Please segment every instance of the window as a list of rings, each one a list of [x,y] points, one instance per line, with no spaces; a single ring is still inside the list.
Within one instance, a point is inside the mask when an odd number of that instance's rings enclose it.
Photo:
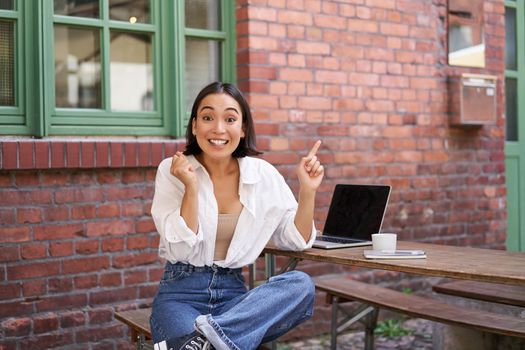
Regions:
[[[182,134],[190,104],[201,87],[214,80],[234,82],[234,4],[230,1],[205,0],[167,1],[137,0],[51,0],[42,1],[0,0],[0,134],[24,134],[37,136],[58,135],[166,135],[177,136]]]

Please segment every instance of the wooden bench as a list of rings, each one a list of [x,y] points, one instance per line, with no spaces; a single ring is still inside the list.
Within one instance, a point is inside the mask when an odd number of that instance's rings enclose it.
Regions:
[[[525,286],[517,286],[491,283],[487,283],[474,281],[459,280],[445,283],[433,286],[433,291],[439,293],[473,299],[510,305],[514,306],[525,307]]]
[[[144,309],[129,310],[127,311],[115,312],[115,319],[120,321],[129,326],[131,333],[131,338],[132,342],[136,343],[136,350],[153,350],[154,348],[151,342],[152,337],[149,320],[151,313],[151,308],[142,308]],[[263,344],[258,347],[259,350],[275,349],[275,344]]]
[[[511,316],[461,308],[435,299],[407,294],[393,290],[352,280],[342,277],[324,279],[317,279],[315,283],[317,289],[327,293],[327,301],[332,304],[331,349],[336,349],[337,341],[337,335],[359,320],[365,324],[365,349],[373,349],[373,333],[376,326],[379,309],[382,308],[406,314],[414,317],[476,329],[481,331],[525,338],[525,320]],[[350,313],[338,304],[350,301],[357,301],[364,305]],[[338,314],[341,310],[347,317],[338,323]]]
[[[131,338],[132,342],[136,343],[136,350],[149,350],[153,349],[151,342],[147,342],[152,339],[149,320],[151,313],[151,308],[144,308],[142,309],[131,310],[125,311],[115,312],[115,319],[120,321],[129,326],[131,333]]]

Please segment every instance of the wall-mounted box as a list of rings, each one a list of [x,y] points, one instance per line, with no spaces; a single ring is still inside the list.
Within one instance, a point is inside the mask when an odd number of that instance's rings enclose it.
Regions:
[[[452,125],[464,125],[477,126],[489,124],[494,124],[496,121],[496,89],[497,77],[490,75],[462,74],[462,76],[449,77],[449,103],[450,121]]]

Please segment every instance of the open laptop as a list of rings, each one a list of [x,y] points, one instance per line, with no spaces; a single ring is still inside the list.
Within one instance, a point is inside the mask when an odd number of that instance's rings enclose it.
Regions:
[[[391,190],[391,186],[385,185],[368,185],[346,184],[337,184],[334,191],[329,209],[322,236],[317,236],[315,241],[313,247],[328,249],[372,245],[371,234],[380,232]]]

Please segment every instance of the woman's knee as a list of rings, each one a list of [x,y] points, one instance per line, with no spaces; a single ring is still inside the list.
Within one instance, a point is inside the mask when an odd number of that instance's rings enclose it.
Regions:
[[[288,272],[284,274],[289,281],[292,288],[304,295],[305,300],[309,298],[313,299],[315,292],[315,285],[313,281],[309,275],[301,271],[294,270]]]

